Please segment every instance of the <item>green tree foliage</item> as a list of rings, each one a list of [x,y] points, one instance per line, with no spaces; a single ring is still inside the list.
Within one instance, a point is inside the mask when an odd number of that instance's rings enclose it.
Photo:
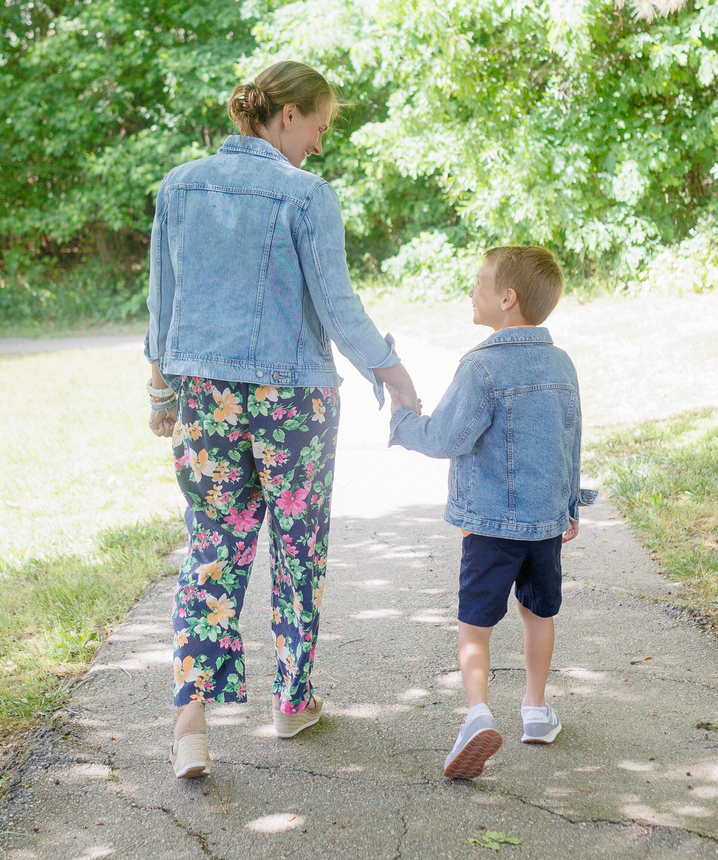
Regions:
[[[461,281],[465,255],[486,244],[541,242],[555,249],[572,273],[628,278],[646,267],[655,253],[687,239],[697,224],[714,233],[718,91],[718,5],[710,0],[690,0],[684,10],[650,22],[615,9],[612,0],[300,0],[288,3],[277,0],[211,0],[199,5],[183,0],[98,0],[41,2],[6,0],[0,44],[0,155],[3,167],[0,185],[1,310],[37,306],[39,282],[56,283],[60,273],[84,272],[86,283],[109,275],[128,284],[145,261],[154,192],[162,175],[176,163],[212,152],[230,130],[223,105],[237,78],[247,79],[276,59],[295,58],[315,65],[337,84],[349,105],[344,122],[328,138],[326,156],[307,165],[331,181],[342,197],[351,265],[359,275],[377,273],[382,262],[386,277],[411,284],[417,293],[452,291]],[[125,310],[139,307],[141,289],[136,284],[123,299]]]
[[[362,83],[356,99],[382,91],[388,94],[376,119],[372,117],[351,135],[358,175],[371,194],[345,177],[347,198],[358,206],[355,222],[388,208],[392,225],[405,217],[408,227],[401,239],[411,239],[428,226],[444,235],[443,244],[542,243],[552,246],[572,269],[589,274],[598,267],[625,276],[636,271],[652,256],[655,247],[677,244],[704,215],[712,216],[717,165],[718,109],[718,5],[708,0],[696,0],[680,13],[649,23],[617,12],[607,0],[552,0],[548,2],[476,0],[376,0],[375,4],[337,0],[332,8],[343,24],[317,32],[302,25],[328,6],[311,0],[281,8],[282,28],[266,28],[259,40],[267,55],[300,53],[332,69],[341,80]],[[416,218],[414,201],[400,198],[398,211],[382,192],[388,177],[390,187],[405,180],[425,184],[428,219]],[[345,34],[354,25],[353,39]]]
[[[34,0],[7,0],[1,14],[0,59],[0,156],[3,165],[0,186],[0,232],[4,262],[0,308],[7,312],[33,306],[50,297],[51,289],[40,290],[66,271],[77,273],[78,263],[85,263],[79,285],[90,301],[98,297],[90,284],[97,279],[127,285],[146,258],[154,194],[164,173],[179,162],[213,152],[230,127],[222,106],[232,88],[236,58],[252,51],[251,22],[238,3],[218,0],[163,2],[132,0]]]

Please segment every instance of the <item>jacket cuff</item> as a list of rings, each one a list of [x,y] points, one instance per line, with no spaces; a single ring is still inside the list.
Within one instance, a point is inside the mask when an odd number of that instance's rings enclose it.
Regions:
[[[578,506],[588,506],[593,505],[598,495],[598,490],[590,489],[580,489],[579,491]]]
[[[579,522],[579,507],[593,505],[598,495],[598,491],[591,489],[579,489],[578,497],[576,501],[569,505],[569,519],[573,522]]]
[[[399,364],[401,360],[395,350],[395,340],[391,334],[387,333],[384,339],[389,348],[389,353],[381,363],[368,368],[365,374],[369,380],[373,383],[374,393],[379,405],[379,409],[383,408],[385,401],[384,386],[374,373],[374,369],[388,368]]]
[[[406,407],[401,407],[392,414],[390,421],[390,435],[388,443],[388,447],[402,444],[400,440],[396,438],[399,425],[407,416],[414,414],[413,411]]]

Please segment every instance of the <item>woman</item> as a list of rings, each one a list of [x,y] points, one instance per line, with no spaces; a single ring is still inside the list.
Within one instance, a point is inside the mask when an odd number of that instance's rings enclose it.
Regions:
[[[384,383],[394,387],[419,411],[413,384],[395,352],[392,337],[382,338],[352,289],[346,263],[343,226],[336,194],[324,180],[300,169],[307,156],[322,153],[322,140],[340,106],[329,84],[318,72],[298,62],[281,62],[263,71],[252,83],[235,88],[227,108],[240,133],[229,137],[216,155],[174,168],[160,185],[152,234],[148,332],[145,353],[152,366],[150,427],[159,437],[174,434],[176,472],[188,505],[189,554],[180,569],[174,608],[175,705],[179,708],[171,759],[177,778],[209,774],[204,703],[246,701],[243,650],[238,623],[261,523],[268,514],[273,583],[272,625],[278,670],[272,687],[274,726],[279,737],[290,737],[319,720],[322,704],[310,684],[325,571],[340,383],[332,358],[330,338],[371,383],[381,407]]]

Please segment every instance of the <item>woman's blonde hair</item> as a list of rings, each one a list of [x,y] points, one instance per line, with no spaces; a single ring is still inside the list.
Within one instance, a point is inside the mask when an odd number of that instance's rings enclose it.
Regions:
[[[331,108],[331,121],[335,119],[342,106],[333,88],[321,74],[306,64],[294,61],[282,61],[263,70],[251,83],[236,85],[228,102],[228,117],[235,123],[240,134],[257,136],[260,126],[266,126],[282,109],[286,104],[294,104],[303,115],[316,112],[328,103]]]

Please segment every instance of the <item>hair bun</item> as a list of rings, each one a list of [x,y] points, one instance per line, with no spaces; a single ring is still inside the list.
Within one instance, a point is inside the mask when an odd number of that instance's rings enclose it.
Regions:
[[[252,126],[259,124],[265,124],[270,118],[272,114],[272,105],[266,94],[253,82],[236,87],[229,105],[229,117],[236,121],[241,116],[246,117]]]

